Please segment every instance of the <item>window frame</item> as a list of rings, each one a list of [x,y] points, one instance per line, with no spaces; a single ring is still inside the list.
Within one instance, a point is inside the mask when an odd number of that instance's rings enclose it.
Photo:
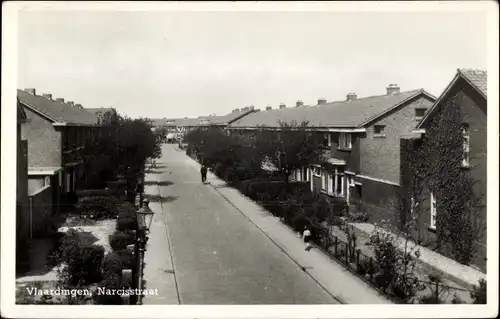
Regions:
[[[462,167],[466,168],[470,167],[470,138],[471,138],[470,134],[469,125],[467,124],[463,124],[462,127],[462,136],[463,140],[462,149]]]
[[[384,138],[386,137],[385,128],[386,130],[386,125],[374,125],[373,130],[374,137],[379,138]],[[381,132],[377,132],[377,128],[382,128],[382,130]]]
[[[417,121],[418,119],[418,121],[422,119],[425,115],[428,109],[426,108],[415,108],[415,117]],[[423,109],[423,113],[422,115],[418,115],[417,113],[418,111],[422,111]]]
[[[437,208],[437,201],[436,197],[433,192],[430,192],[430,217],[429,228],[433,230],[437,229],[436,228],[437,220],[437,213],[438,215]]]
[[[338,136],[338,149],[343,150],[351,150],[352,148],[352,133],[340,132]],[[347,147],[346,145],[347,143]]]

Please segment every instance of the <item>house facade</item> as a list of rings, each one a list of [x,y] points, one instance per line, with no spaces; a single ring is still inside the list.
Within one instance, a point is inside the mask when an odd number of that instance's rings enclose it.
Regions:
[[[346,201],[351,212],[366,212],[374,222],[386,217],[387,208],[392,208],[399,187],[400,175],[399,143],[401,135],[411,133],[435,100],[433,96],[423,90],[401,92],[397,85],[389,85],[384,95],[360,98],[354,93],[348,94],[345,101],[327,103],[325,99],[319,98],[317,106],[305,106],[299,100],[295,107],[289,108],[283,105],[277,109],[251,114],[228,126],[229,130],[250,131],[257,129],[279,129],[279,122],[308,122],[308,128],[315,134],[321,134],[324,139],[324,156],[318,163],[292,172],[292,179],[299,181],[309,181],[311,190]]]
[[[35,89],[18,90],[18,98],[29,121],[29,125],[25,125],[22,130],[22,138],[28,140],[28,173],[29,177],[28,188],[31,193],[50,186],[50,197],[56,211],[60,203],[64,201],[67,196],[75,191],[85,179],[86,173],[84,168],[83,155],[86,140],[94,134],[98,134],[95,115],[91,114],[80,107],[75,107],[73,102],[65,102],[62,98],[52,99],[52,94],[37,95]]]
[[[425,145],[436,145],[435,152],[431,148],[430,151],[440,155],[434,161],[446,162],[446,154],[453,152],[450,150],[443,152],[435,141],[442,136],[449,135],[453,127],[460,127],[464,143],[458,143],[459,151],[462,156],[459,160],[460,172],[470,174],[474,182],[473,195],[477,200],[473,208],[478,214],[479,219],[477,223],[486,226],[487,154],[487,71],[463,69],[459,69],[450,83],[426,115],[418,125],[415,131],[416,136],[400,141],[404,143],[411,143],[411,151],[416,151],[423,146],[422,141],[425,137],[427,141]],[[427,182],[423,182],[421,200],[417,200],[420,206],[419,212],[417,217],[418,221],[414,236],[419,241],[426,243],[436,242],[440,199],[436,194],[440,191],[433,189]],[[476,249],[472,263],[482,270],[486,271],[486,228],[484,228],[480,237],[475,241]],[[430,176],[430,179],[440,179],[447,176]],[[451,122],[451,113],[456,114]],[[409,184],[410,180],[406,178],[405,184]],[[445,116],[447,120],[442,120]]]
[[[28,151],[27,140],[22,139],[21,130],[21,126],[26,124],[27,118],[26,114],[18,100],[17,103],[17,168],[16,197],[16,251],[22,251],[26,249],[28,245],[30,237],[30,230],[28,188],[28,162],[27,155]]]

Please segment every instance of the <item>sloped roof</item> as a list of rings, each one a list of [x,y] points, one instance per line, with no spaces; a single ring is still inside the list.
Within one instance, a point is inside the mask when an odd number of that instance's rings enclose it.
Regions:
[[[333,102],[311,107],[304,106],[300,107],[294,107],[257,112],[248,115],[232,123],[228,128],[246,128],[262,126],[273,127],[279,127],[279,121],[285,122],[289,123],[295,121],[299,124],[304,121],[308,121],[308,126],[314,127],[349,128],[353,128],[362,126],[367,122],[372,120],[382,115],[393,108],[410,99],[415,97],[420,94],[425,94],[432,98],[435,98],[423,90],[413,90],[389,95],[385,95],[360,98],[350,101],[345,101]]]
[[[70,124],[91,125],[95,125],[97,122],[97,117],[93,114],[83,109],[71,106],[66,103],[53,100],[37,95],[33,95],[27,92],[18,89],[17,95],[20,102],[27,107],[34,110],[36,112],[40,113],[45,117],[53,122]]]
[[[210,121],[210,124],[222,125],[226,125],[230,124],[239,119],[255,111],[254,109],[248,109],[244,110],[237,110],[223,116],[218,116],[210,117],[206,118]]]
[[[22,122],[26,120],[27,118],[26,114],[23,107],[21,105],[19,99],[17,99],[17,120],[18,122]]]
[[[474,69],[459,69],[458,72],[462,75],[464,79],[486,97],[487,95],[487,71]]]
[[[487,99],[487,72],[483,70],[471,69],[457,69],[457,72],[451,81],[433,105],[418,124],[416,128],[418,129],[422,128],[441,103],[441,102],[447,95],[455,85],[459,79],[463,79],[467,83],[486,99]]]

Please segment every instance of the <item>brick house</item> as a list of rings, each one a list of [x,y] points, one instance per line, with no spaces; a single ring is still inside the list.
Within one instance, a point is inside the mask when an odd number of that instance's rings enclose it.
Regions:
[[[16,250],[21,251],[26,249],[30,236],[30,231],[28,211],[28,162],[27,155],[28,149],[26,140],[22,139],[21,130],[21,126],[27,122],[27,116],[18,100],[17,103],[17,172],[16,195]]]
[[[47,186],[51,186],[51,199],[56,209],[67,194],[74,193],[86,177],[86,173],[84,169],[82,154],[86,139],[93,134],[98,134],[96,123],[96,117],[71,101],[65,102],[63,98],[53,99],[51,94],[37,95],[35,89],[28,89],[17,91],[19,101],[29,121],[29,125],[25,125],[22,130],[22,137],[28,141],[28,166],[29,182],[28,187],[31,192]]]
[[[435,100],[433,96],[421,89],[401,93],[397,85],[390,85],[384,95],[360,98],[354,93],[348,94],[346,100],[327,103],[325,99],[318,99],[318,106],[305,106],[299,100],[294,108],[288,108],[282,104],[279,109],[273,109],[251,114],[227,127],[232,130],[249,131],[260,128],[279,129],[278,121],[300,123],[307,120],[310,130],[323,135],[325,152],[321,162],[294,172],[293,178],[299,181],[309,181],[312,191],[321,192],[328,196],[344,199],[349,205],[351,211],[361,210],[367,212],[373,221],[382,218],[391,199],[395,197],[399,184],[400,173],[399,152],[399,141],[402,134],[409,133],[415,128],[427,109],[431,107]]]
[[[419,142],[424,135],[431,139],[440,134],[449,134],[449,127],[441,127],[436,125],[436,119],[446,107],[458,107],[459,121],[462,123],[454,123],[461,126],[462,132],[464,138],[463,149],[462,169],[469,172],[475,181],[474,188],[475,196],[481,197],[482,201],[477,208],[479,212],[479,218],[486,223],[486,197],[487,161],[486,157],[487,145],[487,72],[479,70],[458,69],[456,75],[418,125],[415,131],[416,137],[404,139],[401,143],[412,143],[412,148],[421,147]],[[436,224],[438,213],[437,205],[439,198],[424,184],[423,198],[419,212],[417,230],[415,236],[417,240],[425,243],[432,242],[436,239]],[[486,268],[486,232],[483,237],[476,243],[478,248],[473,263],[484,271]],[[431,135],[425,133],[432,129],[435,134]],[[435,154],[444,154],[437,150]]]

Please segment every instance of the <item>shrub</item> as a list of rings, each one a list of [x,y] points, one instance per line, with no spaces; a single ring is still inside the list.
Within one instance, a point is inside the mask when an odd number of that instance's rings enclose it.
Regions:
[[[352,213],[354,214],[350,214],[349,218],[350,222],[360,223],[364,223],[368,221],[368,215],[365,213]]]
[[[102,246],[94,245],[88,243],[79,238],[78,232],[71,232],[63,239],[63,243],[61,249],[61,261],[65,263],[68,267],[64,267],[60,274],[60,279],[63,283],[71,285],[87,285],[101,281],[101,266],[104,255],[104,249]]]
[[[111,235],[109,235],[109,242],[112,249],[116,251],[126,249],[127,245],[134,244],[135,240],[135,235],[132,231],[128,230],[129,231],[123,231],[117,230]]]
[[[88,215],[93,219],[101,219],[116,218],[118,211],[118,207],[121,201],[114,197],[104,196],[92,196],[90,197],[85,197],[80,199],[76,207],[77,211],[81,214]]]
[[[479,284],[472,289],[474,290],[470,292],[470,295],[472,299],[474,304],[486,304],[487,302],[487,283],[484,279],[480,279],[478,283]]]
[[[217,163],[215,166],[214,173],[219,177],[223,177],[223,174],[226,168],[222,163]]]
[[[120,205],[118,209],[119,209],[119,214],[117,220],[116,229],[119,230],[135,230],[137,229],[137,225],[136,208],[133,204],[126,202]]]
[[[134,253],[126,249],[122,250],[117,250],[112,252],[108,254],[104,257],[102,269],[103,277],[107,278],[113,275],[121,275],[121,271],[124,269],[132,269],[134,266]]]

